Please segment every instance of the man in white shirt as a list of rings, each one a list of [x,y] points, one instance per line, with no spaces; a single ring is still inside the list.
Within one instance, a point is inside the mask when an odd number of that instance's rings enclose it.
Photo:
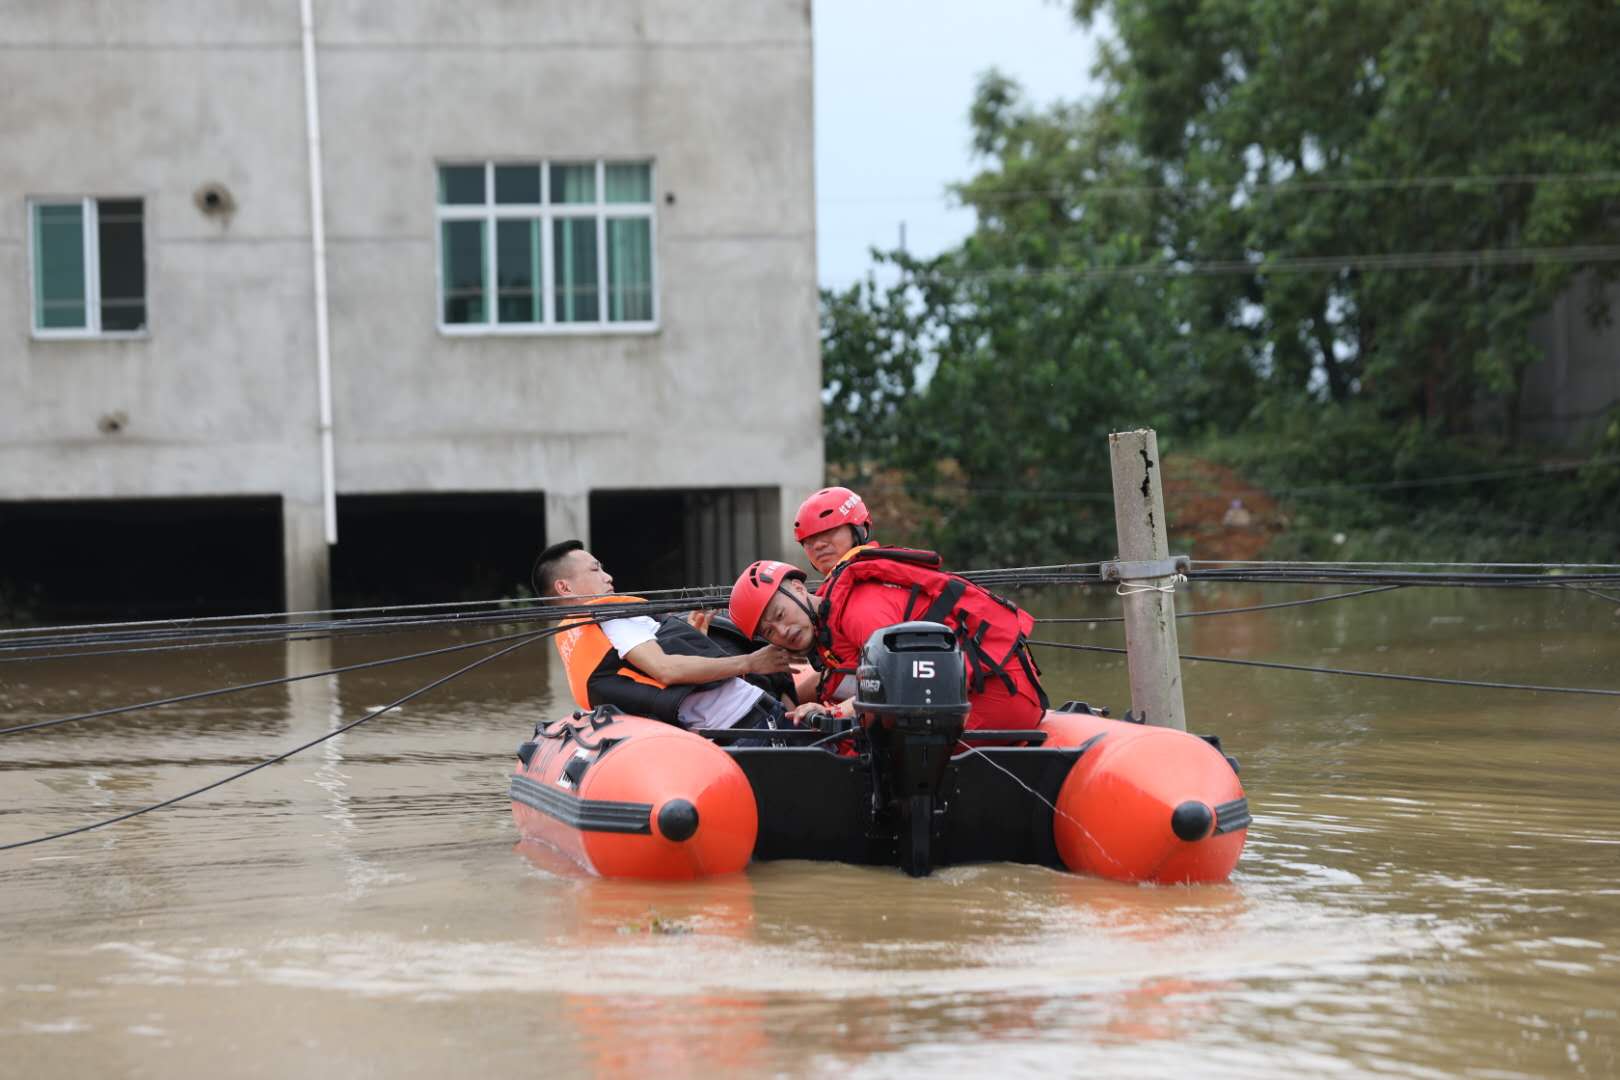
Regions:
[[[771,685],[768,677],[790,672],[791,654],[772,644],[743,655],[732,655],[705,635],[711,615],[695,612],[689,621],[672,615],[661,621],[645,616],[626,616],[597,623],[587,620],[576,621],[554,638],[577,704],[584,709],[610,703],[626,711],[694,728],[775,728],[781,724],[784,711],[781,700],[758,684]],[[536,583],[542,598],[557,598],[570,605],[634,602],[635,598],[612,594],[613,579],[577,539],[553,545],[541,553],[535,568]]]

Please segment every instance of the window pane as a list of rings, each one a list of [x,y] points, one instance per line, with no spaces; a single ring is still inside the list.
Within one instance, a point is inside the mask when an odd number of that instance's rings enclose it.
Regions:
[[[142,217],[143,207],[139,200],[102,200],[97,203],[101,329],[105,331],[138,331],[146,324]]]
[[[647,163],[619,164],[610,163],[605,166],[604,186],[605,190],[605,201],[611,203],[651,203],[650,167]]]
[[[485,223],[481,221],[447,221],[442,223],[444,308],[443,317],[445,324],[480,323],[487,321],[484,292],[485,240]]]
[[[83,206],[75,203],[35,206],[35,237],[36,324],[39,329],[80,328],[86,327]]]
[[[550,202],[555,203],[591,203],[596,201],[595,190],[595,164],[553,165],[550,170]]]
[[[495,169],[495,202],[503,204],[538,204],[541,200],[540,170],[538,165],[497,165]]]
[[[497,321],[504,323],[528,323],[541,322],[539,248],[539,223],[535,220],[499,220],[496,225]]]
[[[651,224],[648,218],[608,219],[606,226],[608,289],[608,319],[614,322],[652,320],[652,271]]]
[[[553,220],[554,296],[556,322],[594,322],[599,320],[596,239],[596,219],[592,217],[570,217]]]
[[[445,205],[476,205],[485,203],[485,166],[479,165],[441,166],[439,172],[439,203]]]

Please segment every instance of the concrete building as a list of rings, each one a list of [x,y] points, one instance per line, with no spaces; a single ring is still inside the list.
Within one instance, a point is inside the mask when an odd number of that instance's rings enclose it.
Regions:
[[[120,552],[156,530],[171,540],[225,519],[242,523],[225,549],[202,542],[183,557],[224,577],[262,573],[280,531],[277,600],[291,610],[327,606],[329,573],[355,597],[392,579],[435,579],[445,561],[489,555],[478,543],[501,536],[496,586],[547,539],[584,536],[627,586],[725,582],[751,558],[788,551],[790,512],[823,477],[814,238],[811,30],[809,0],[533,0],[527,3],[342,0],[0,0],[0,512],[0,551],[26,562]]]
[[[1620,404],[1620,285],[1605,283],[1590,272],[1584,272],[1556,300],[1551,309],[1538,318],[1532,330],[1532,340],[1545,355],[1526,370],[1519,404],[1521,433],[1530,440],[1582,452],[1598,441]],[[1593,320],[1592,312],[1606,308],[1606,318]]]

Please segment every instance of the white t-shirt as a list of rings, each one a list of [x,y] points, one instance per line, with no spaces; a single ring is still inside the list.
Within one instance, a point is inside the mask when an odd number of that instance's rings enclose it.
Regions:
[[[679,720],[690,727],[711,729],[731,727],[751,709],[765,691],[739,678],[729,678],[713,689],[695,691],[684,699],[678,711]],[[626,657],[631,650],[656,638],[658,622],[647,615],[603,621],[601,628],[620,657]]]

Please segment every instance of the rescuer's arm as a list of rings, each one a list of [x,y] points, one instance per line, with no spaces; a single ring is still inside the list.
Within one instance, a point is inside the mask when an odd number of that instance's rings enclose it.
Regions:
[[[624,653],[623,659],[665,685],[689,685],[754,674],[765,675],[787,672],[791,669],[792,655],[776,646],[768,645],[754,652],[740,656],[717,658],[670,654],[664,651],[655,640],[650,640]]]

